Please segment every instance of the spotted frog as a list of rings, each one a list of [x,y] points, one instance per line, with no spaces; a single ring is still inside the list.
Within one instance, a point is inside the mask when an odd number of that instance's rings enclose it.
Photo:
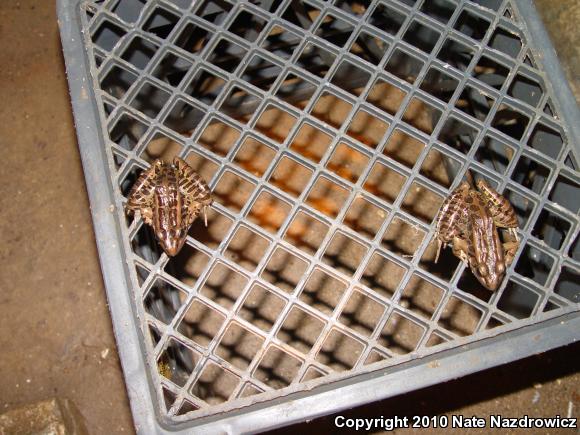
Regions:
[[[468,182],[462,182],[443,203],[437,218],[437,230],[438,248],[435,262],[437,262],[441,248],[451,244],[454,255],[469,266],[471,270],[481,284],[491,291],[497,290],[504,277],[506,269],[512,262],[519,245],[519,239],[517,234],[518,222],[516,214],[511,204],[483,180],[479,179],[474,189]],[[498,228],[504,228],[508,230],[507,241],[502,243],[499,236]]]
[[[211,192],[206,182],[183,160],[176,157],[172,163],[165,162],[159,159],[154,162],[149,169],[142,173],[134,185],[129,195],[125,212],[132,213],[138,212],[146,224],[152,226],[155,234],[164,251],[170,256],[175,256],[181,249],[184,243],[191,225],[203,209],[205,221],[207,227],[207,217],[206,208],[212,204]]]

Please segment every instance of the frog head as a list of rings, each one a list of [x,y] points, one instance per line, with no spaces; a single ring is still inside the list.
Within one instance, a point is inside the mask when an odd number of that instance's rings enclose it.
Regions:
[[[182,248],[187,237],[188,227],[185,223],[184,209],[181,196],[177,190],[175,185],[169,184],[157,188],[155,194],[156,207],[154,209],[152,222],[155,235],[163,249],[168,256],[175,256]]]
[[[472,251],[469,257],[469,262],[470,268],[480,283],[488,289],[494,291],[498,289],[504,277],[506,269],[506,262],[501,241],[492,219],[488,216],[477,219],[479,225],[473,225],[470,236],[472,245]]]

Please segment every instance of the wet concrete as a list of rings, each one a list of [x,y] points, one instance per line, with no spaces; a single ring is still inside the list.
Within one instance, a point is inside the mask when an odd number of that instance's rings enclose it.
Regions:
[[[89,208],[73,125],[53,1],[7,1],[0,2],[0,97],[4,103],[0,108],[0,146],[4,152],[0,175],[0,412],[55,396],[72,400],[79,409],[90,432],[95,434],[134,432],[122,375],[118,360],[98,261]],[[502,412],[514,415],[566,415],[571,402],[573,415],[578,415],[579,399],[578,344],[442,385],[350,411],[350,415],[452,414],[485,415]],[[568,74],[578,95],[579,85],[578,2],[573,0],[554,2],[543,0],[539,2]],[[300,431],[332,429],[332,417],[299,426]]]

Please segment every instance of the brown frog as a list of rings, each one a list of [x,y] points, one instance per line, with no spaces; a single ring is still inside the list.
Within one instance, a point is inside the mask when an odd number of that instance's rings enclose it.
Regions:
[[[477,189],[473,188],[469,183],[464,181],[444,202],[437,218],[437,230],[438,248],[435,262],[437,262],[441,246],[445,247],[451,244],[454,255],[468,265],[480,283],[488,289],[494,291],[498,288],[502,281],[507,267],[511,264],[519,245],[519,239],[516,232],[518,225],[517,216],[509,201],[502,196],[487,184],[484,180],[480,179],[476,182]],[[506,228],[509,232],[506,243],[501,242],[497,228]]]
[[[158,159],[154,162],[149,169],[143,172],[134,185],[129,195],[126,210],[129,213],[139,212],[145,223],[153,227],[154,232],[164,251],[170,256],[174,256],[181,250],[190,227],[203,208],[206,227],[207,219],[206,208],[212,204],[211,192],[206,182],[183,160],[176,157],[171,164]]]

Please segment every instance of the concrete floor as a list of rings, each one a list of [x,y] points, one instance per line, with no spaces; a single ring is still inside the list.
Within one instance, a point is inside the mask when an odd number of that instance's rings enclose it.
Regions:
[[[0,97],[4,103],[0,108],[0,145],[5,152],[0,172],[0,347],[0,412],[53,396],[71,399],[80,410],[91,433],[118,433],[134,431],[110,322],[98,261],[89,208],[74,130],[53,1],[5,0],[0,3]],[[573,415],[579,416],[580,398],[578,364],[580,345],[576,344],[502,367],[350,411],[351,416],[462,414],[484,416],[497,413],[513,415],[566,415],[571,402]],[[578,98],[580,56],[577,23],[580,19],[580,4],[574,0],[563,0],[555,3],[544,0],[539,2]],[[324,431],[333,428],[333,418],[329,417],[291,429]]]

